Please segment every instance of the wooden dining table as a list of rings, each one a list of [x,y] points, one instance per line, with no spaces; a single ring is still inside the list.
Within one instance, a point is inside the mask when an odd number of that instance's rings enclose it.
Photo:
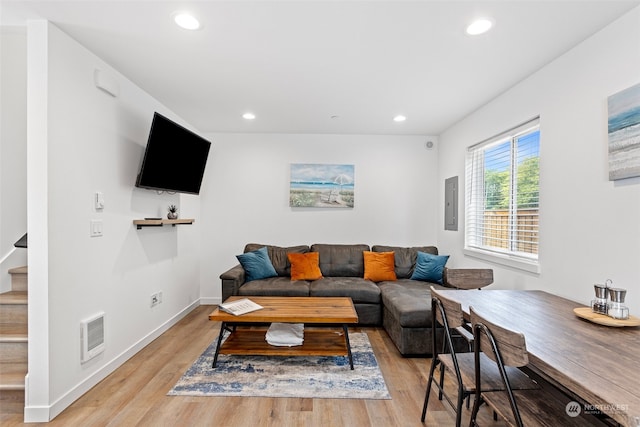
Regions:
[[[613,327],[596,324],[578,317],[573,310],[585,305],[542,291],[508,290],[483,290],[451,290],[439,291],[445,296],[461,303],[464,312],[468,317],[470,305],[482,316],[498,324],[524,334],[531,368],[534,372],[583,401],[583,409],[592,413],[599,411],[606,414],[622,426],[640,426],[640,327]]]

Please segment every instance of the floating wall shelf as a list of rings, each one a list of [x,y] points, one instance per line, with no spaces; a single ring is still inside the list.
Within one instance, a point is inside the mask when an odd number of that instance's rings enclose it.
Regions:
[[[137,229],[141,229],[143,227],[160,227],[166,225],[172,225],[172,226],[184,224],[190,225],[196,220],[192,219],[175,219],[171,220],[167,219],[136,219],[138,220],[133,220],[133,224],[136,225]]]

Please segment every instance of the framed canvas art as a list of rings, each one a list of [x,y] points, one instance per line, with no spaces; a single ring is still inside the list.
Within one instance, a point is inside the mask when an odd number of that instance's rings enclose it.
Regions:
[[[290,207],[353,208],[354,204],[354,186],[355,182],[354,165],[320,164],[291,164],[290,171]]]
[[[629,88],[610,96],[608,100],[608,141],[609,163],[609,180],[616,180],[640,176],[640,83]]]

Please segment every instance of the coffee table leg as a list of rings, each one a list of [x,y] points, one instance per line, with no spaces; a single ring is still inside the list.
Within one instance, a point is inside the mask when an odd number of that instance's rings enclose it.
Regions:
[[[219,353],[225,329],[226,329],[226,322],[222,322],[221,324],[220,331],[216,348],[212,365],[212,368],[215,368],[216,366]]]
[[[347,324],[343,324],[343,329],[345,337],[347,350],[348,352],[348,356],[351,370],[354,370],[353,360],[349,337],[348,332],[348,328]]]

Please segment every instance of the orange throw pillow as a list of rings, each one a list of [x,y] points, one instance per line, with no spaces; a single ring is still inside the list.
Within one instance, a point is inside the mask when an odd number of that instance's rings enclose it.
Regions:
[[[364,278],[375,282],[386,281],[394,281],[398,279],[395,272],[395,261],[394,252],[377,252],[363,251],[364,259]]]
[[[315,280],[323,278],[319,265],[319,252],[309,252],[307,253],[288,253],[287,255],[288,259],[291,264],[291,280]]]

